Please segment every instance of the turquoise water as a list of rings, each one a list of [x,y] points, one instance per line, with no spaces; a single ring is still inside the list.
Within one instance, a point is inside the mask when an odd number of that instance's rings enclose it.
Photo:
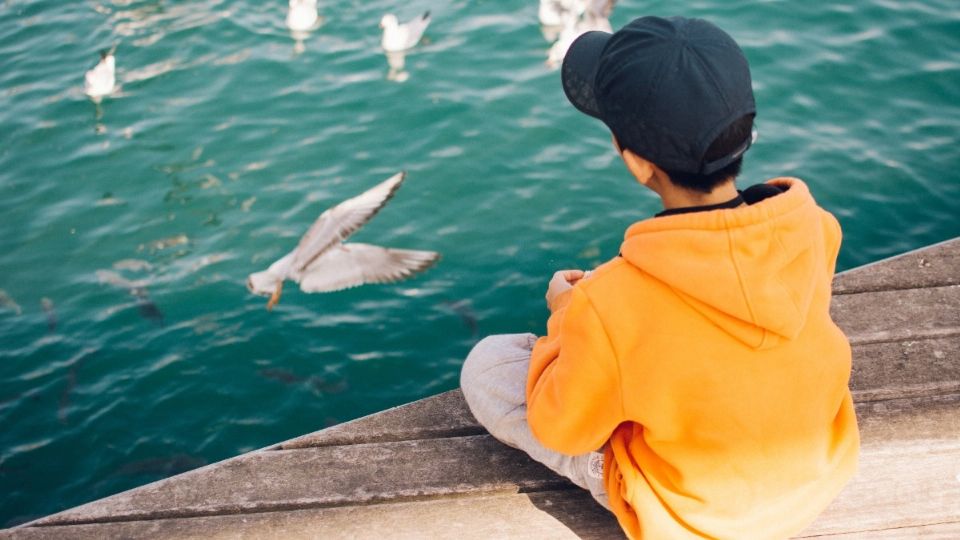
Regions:
[[[536,1],[389,2],[381,0],[322,3],[325,25],[307,37],[299,54],[283,23],[287,2],[5,0],[0,8],[0,284],[7,298],[0,307],[0,525],[17,523],[456,386],[459,364],[478,336],[496,332],[543,331],[545,282],[555,268],[592,266],[616,254],[624,228],[658,210],[657,201],[627,178],[601,125],[573,111],[544,61],[548,47],[536,23]],[[748,155],[741,185],[778,175],[800,175],[845,228],[839,266],[845,269],[960,235],[960,7],[953,1],[757,2],[623,2],[614,11],[614,27],[642,14],[703,16],[717,22],[741,42],[753,66],[761,138]],[[308,296],[289,286],[273,313],[244,289],[245,276],[284,254],[322,209],[361,192],[402,168],[410,175],[394,200],[354,238],[386,246],[438,250],[444,257],[434,269],[408,282]],[[406,59],[407,81],[387,81],[387,62],[378,49],[378,20],[393,9],[405,20],[428,8],[434,13],[427,42]],[[95,63],[97,51],[116,43],[120,92],[97,107],[82,95],[83,72]],[[105,270],[141,288],[140,298],[102,278]]]

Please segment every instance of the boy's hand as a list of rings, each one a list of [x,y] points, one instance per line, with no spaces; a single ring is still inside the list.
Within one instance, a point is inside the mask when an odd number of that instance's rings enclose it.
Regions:
[[[561,294],[571,289],[573,285],[586,275],[582,270],[562,270],[555,273],[549,283],[546,295],[546,303],[551,312],[556,311],[555,301]]]

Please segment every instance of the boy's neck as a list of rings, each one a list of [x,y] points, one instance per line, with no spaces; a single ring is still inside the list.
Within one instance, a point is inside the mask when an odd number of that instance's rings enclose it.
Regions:
[[[661,198],[665,210],[669,210],[688,207],[709,206],[725,203],[734,199],[739,195],[735,183],[732,179],[716,187],[710,194],[686,189],[667,182],[660,183],[655,190]]]

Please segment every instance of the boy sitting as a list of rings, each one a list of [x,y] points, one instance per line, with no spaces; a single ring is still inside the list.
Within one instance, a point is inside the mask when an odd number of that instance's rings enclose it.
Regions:
[[[555,273],[545,296],[551,313],[545,338],[527,334],[487,337],[474,348],[464,364],[460,386],[475,417],[498,439],[525,452],[590,492],[598,502],[611,510],[630,538],[785,538],[808,526],[854,474],[860,442],[848,382],[852,360],[848,341],[829,316],[831,285],[841,234],[837,220],[815,203],[806,185],[796,178],[777,178],[738,193],[734,182],[751,141],[755,106],[747,60],[733,39],[714,25],[699,19],[644,17],[613,34],[589,31],[572,44],[561,69],[564,92],[578,110],[602,120],[612,132],[614,145],[635,180],[659,195],[666,210],[627,229],[620,255],[587,274],[576,269]]]

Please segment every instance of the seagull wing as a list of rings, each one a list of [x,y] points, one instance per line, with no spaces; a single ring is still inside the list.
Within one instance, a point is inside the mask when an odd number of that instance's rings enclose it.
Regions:
[[[330,249],[313,262],[302,274],[299,281],[301,289],[305,292],[329,292],[354,287],[368,283],[387,283],[402,280],[428,268],[441,257],[435,252],[385,248],[368,244],[348,243]]]
[[[301,271],[332,246],[344,240],[370,220],[386,203],[394,194],[404,179],[405,173],[401,172],[356,197],[349,199],[323,212],[300,240],[295,250],[292,267],[296,271]]]
[[[429,11],[428,11],[404,25],[406,32],[404,47],[406,49],[413,48],[418,44],[431,20]]]

